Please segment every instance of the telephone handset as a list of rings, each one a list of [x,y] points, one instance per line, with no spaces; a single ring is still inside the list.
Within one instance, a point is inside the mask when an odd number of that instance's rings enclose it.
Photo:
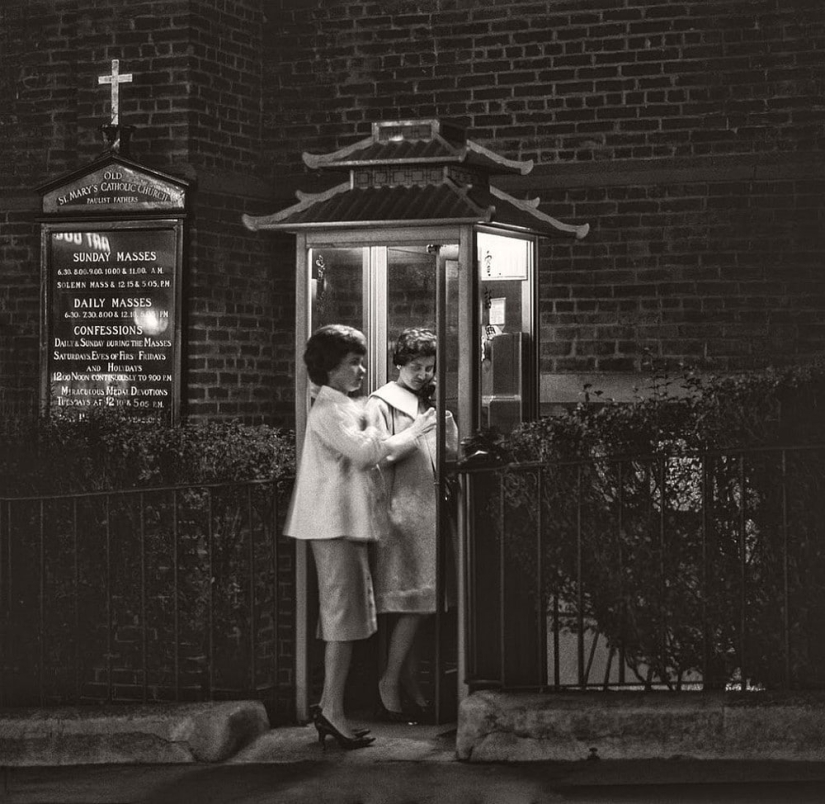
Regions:
[[[434,407],[435,403],[433,398],[436,390],[436,384],[434,380],[421,387],[418,393],[419,398],[426,404]]]
[[[498,335],[502,334],[502,328],[496,325],[488,324],[482,326],[481,349],[481,355],[482,363],[491,359],[491,341]]]

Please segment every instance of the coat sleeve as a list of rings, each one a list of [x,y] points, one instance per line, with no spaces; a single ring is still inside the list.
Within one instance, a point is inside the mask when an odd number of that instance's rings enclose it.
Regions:
[[[319,415],[314,423],[316,432],[320,440],[334,450],[349,459],[358,468],[364,469],[377,464],[391,451],[385,440],[375,427],[367,427],[366,422],[355,416],[349,411],[339,406],[330,405]]]
[[[392,435],[391,424],[392,411],[389,406],[382,400],[376,397],[369,397],[366,403],[366,413],[368,425],[376,430],[384,440],[388,439]],[[385,456],[380,465],[385,466],[391,462],[388,451],[387,456]]]
[[[385,440],[385,444],[387,448],[387,453],[382,463],[389,464],[399,461],[415,450],[417,445],[417,437],[406,429],[398,433],[393,434],[391,425],[393,413],[391,406],[386,402],[376,397],[370,397],[367,402],[366,410],[369,423],[378,431]]]

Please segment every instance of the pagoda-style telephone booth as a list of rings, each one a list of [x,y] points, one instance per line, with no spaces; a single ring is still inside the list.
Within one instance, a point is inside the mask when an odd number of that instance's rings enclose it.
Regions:
[[[491,174],[528,174],[533,163],[503,158],[467,139],[463,130],[432,119],[374,123],[371,137],[326,155],[303,154],[308,167],[349,171],[349,179],[320,194],[299,194],[299,203],[272,215],[243,217],[251,230],[291,232],[297,236],[295,369],[296,377],[296,430],[300,442],[310,403],[310,386],[302,357],[307,338],[318,327],[336,322],[361,329],[368,339],[367,376],[361,392],[368,394],[395,377],[392,350],[399,333],[409,326],[433,328],[438,340],[436,403],[440,421],[451,410],[462,440],[483,427],[495,426],[503,432],[538,413],[537,245],[539,236],[585,237],[589,227],[564,224],[538,210],[538,200],[520,201],[489,184]],[[439,722],[454,720],[457,701],[464,695],[463,624],[466,619],[462,582],[463,551],[462,522],[445,510],[439,518],[438,610],[427,632],[431,690]],[[310,553],[297,544],[297,715],[304,718],[320,684],[321,654],[314,638],[316,609],[314,572],[309,572]],[[446,499],[447,454],[443,429],[439,427],[436,480],[440,501]]]

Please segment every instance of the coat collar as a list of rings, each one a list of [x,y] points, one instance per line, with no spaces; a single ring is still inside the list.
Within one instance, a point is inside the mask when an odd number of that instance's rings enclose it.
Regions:
[[[328,385],[321,385],[315,398],[328,398],[340,400],[343,397],[349,398],[348,395],[344,394]]]
[[[314,397],[316,403],[320,401],[327,402],[338,405],[350,405],[356,407],[362,407],[365,400],[364,397],[354,398],[327,385],[321,385]]]
[[[413,419],[417,417],[419,409],[419,397],[412,392],[393,381],[388,383],[375,391],[371,396],[378,397],[390,405],[403,413]]]

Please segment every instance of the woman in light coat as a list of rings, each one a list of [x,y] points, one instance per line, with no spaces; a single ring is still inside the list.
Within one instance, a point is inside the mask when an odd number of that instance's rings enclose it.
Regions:
[[[309,414],[297,477],[284,534],[310,542],[317,570],[320,604],[319,637],[326,642],[323,696],[312,712],[320,743],[324,744],[328,734],[346,749],[368,746],[374,739],[351,731],[344,712],[344,690],[355,640],[365,639],[377,630],[372,581],[368,562],[367,545],[384,535],[386,524],[383,490],[377,465],[381,460],[399,459],[415,448],[417,440],[435,427],[435,415],[420,419],[416,427],[392,437],[367,426],[364,408],[349,396],[360,388],[364,375],[365,337],[357,330],[339,324],[319,328],[309,339],[304,356],[310,378],[320,389]]]
[[[389,528],[387,535],[374,548],[373,575],[378,613],[398,614],[390,639],[386,668],[379,682],[379,714],[389,721],[411,723],[429,714],[429,705],[419,686],[415,670],[414,642],[422,620],[436,611],[436,537],[438,502],[434,479],[436,462],[436,433],[433,429],[426,437],[417,439],[415,449],[400,457],[390,456],[381,462],[388,504]],[[430,415],[436,357],[436,336],[428,329],[411,328],[403,331],[395,347],[394,361],[400,376],[372,394],[367,403],[369,418],[389,438],[416,428],[423,417]],[[445,434],[448,453],[457,451],[457,427],[448,411]],[[404,713],[401,697],[402,688],[410,699],[411,706]]]

